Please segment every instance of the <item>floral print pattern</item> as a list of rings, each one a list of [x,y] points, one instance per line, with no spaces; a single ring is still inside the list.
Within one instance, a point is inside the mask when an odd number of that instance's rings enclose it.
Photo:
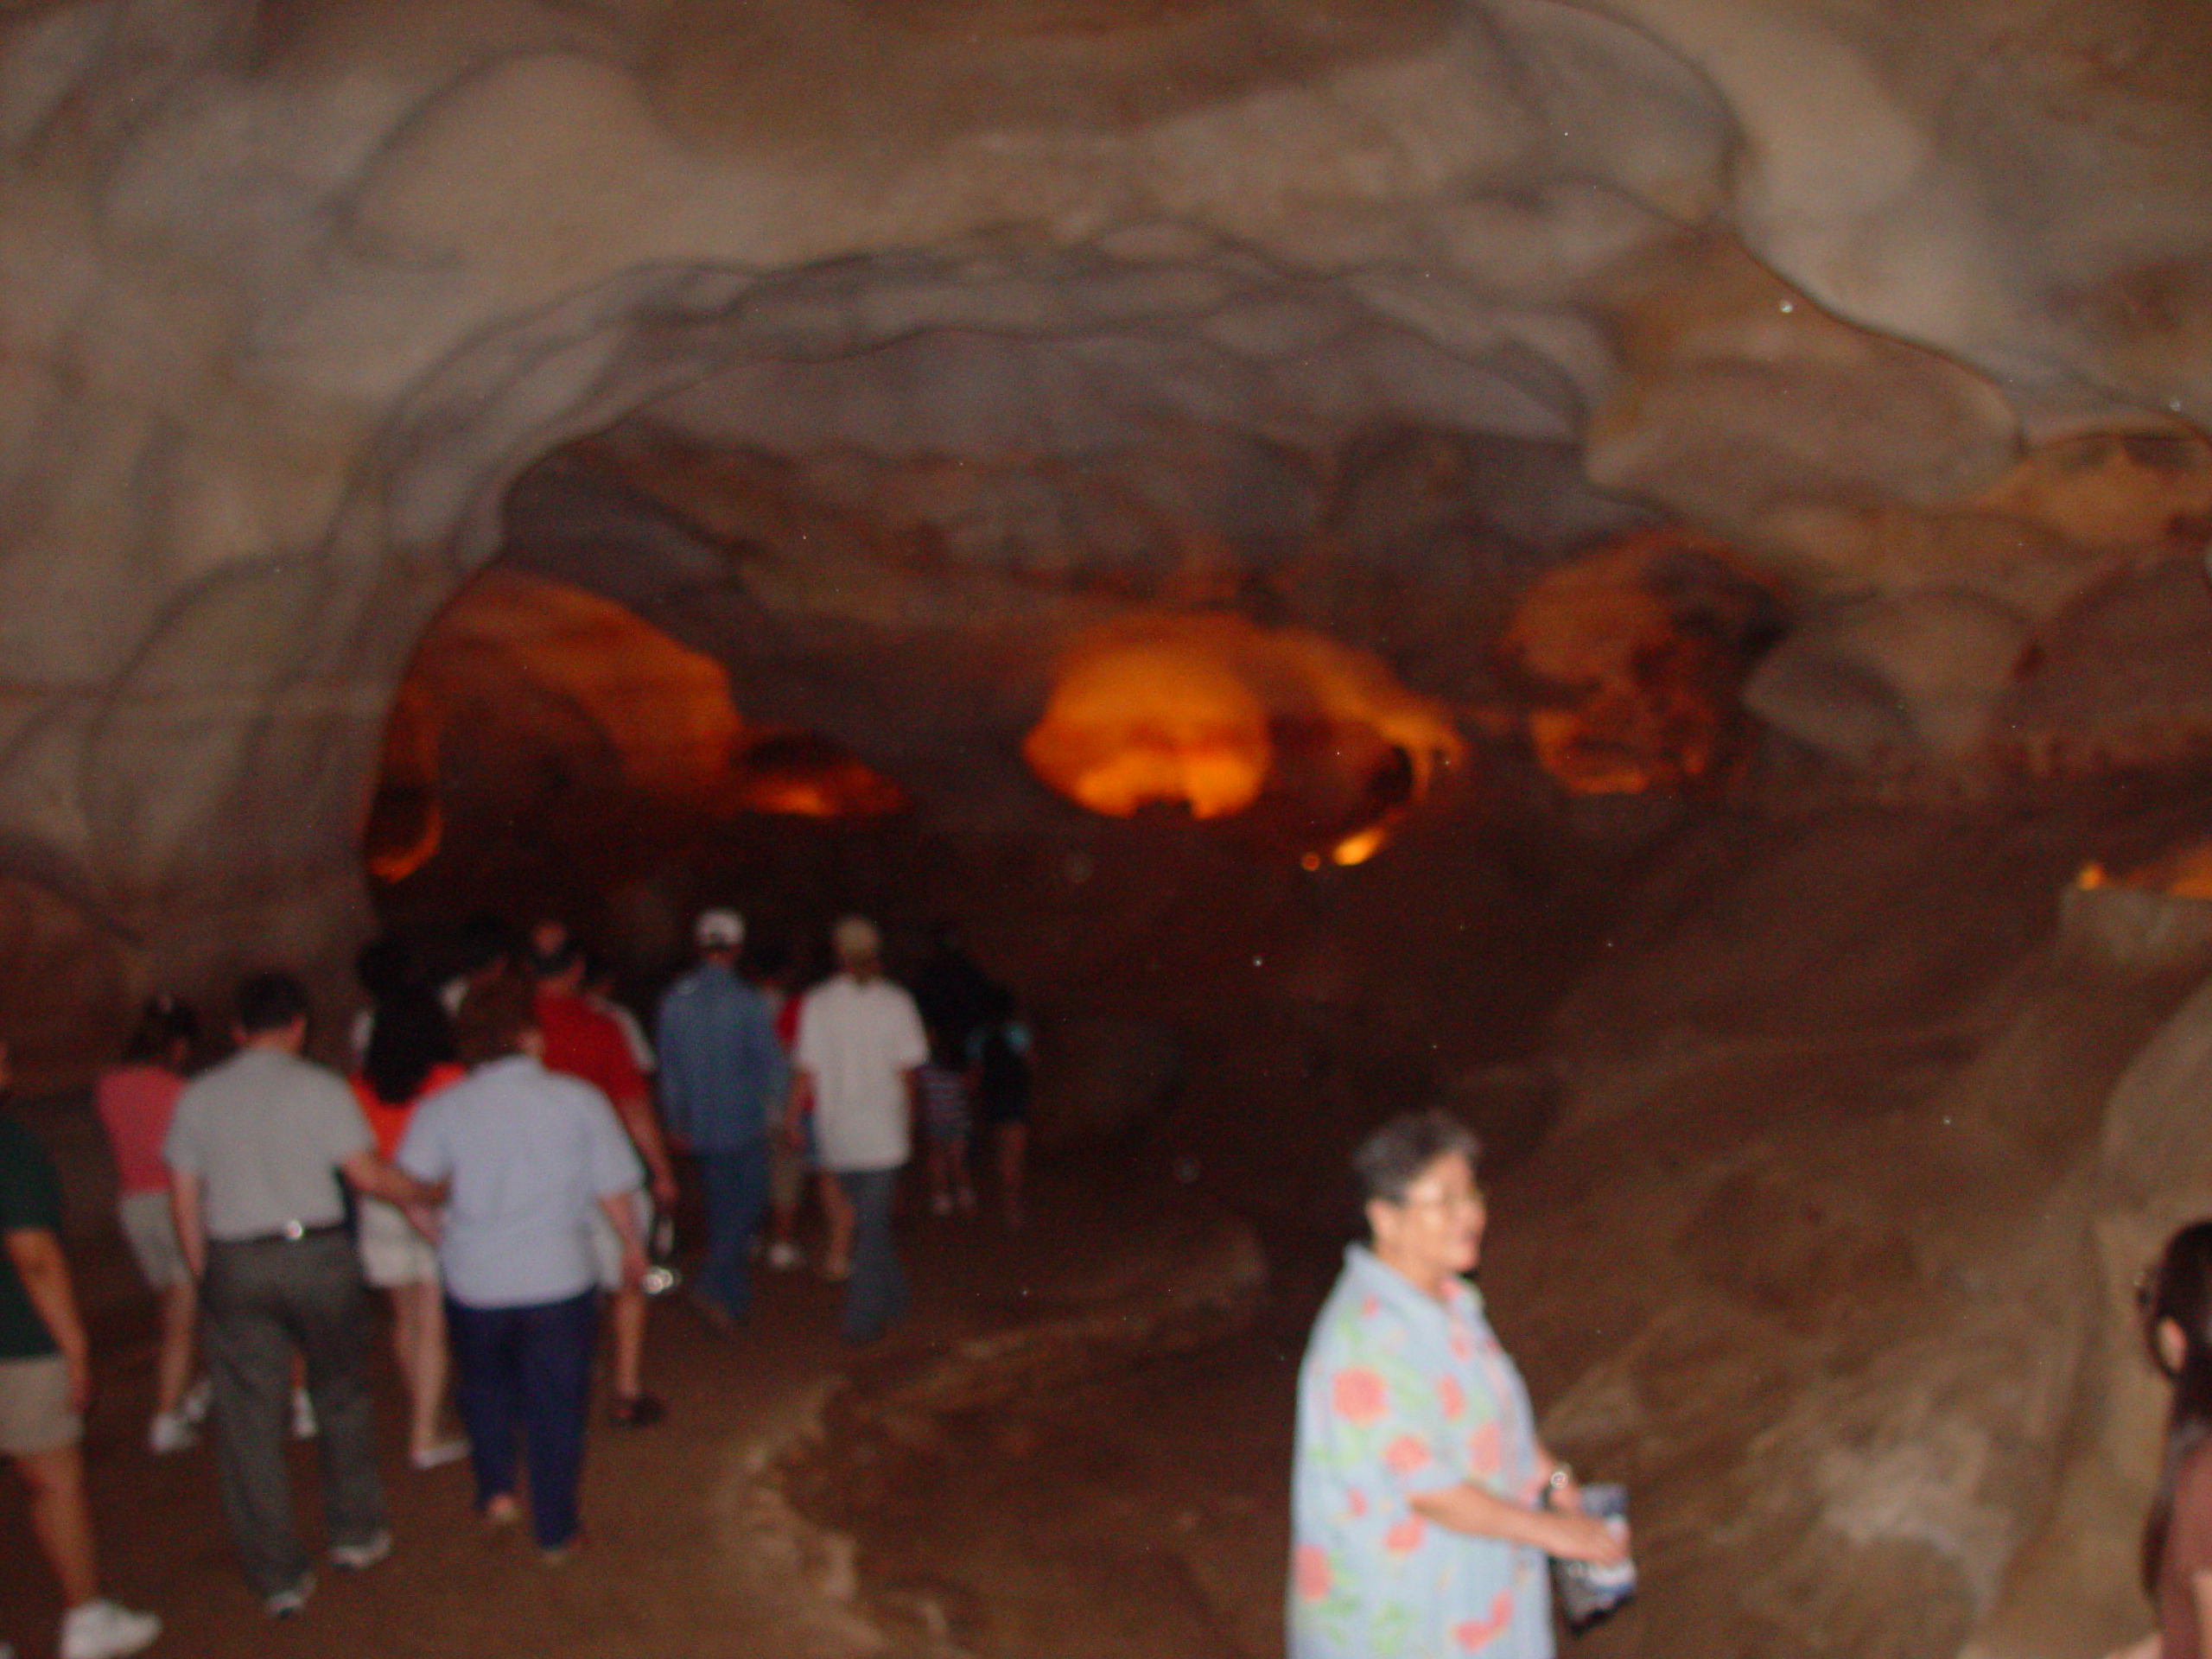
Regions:
[[[1489,1329],[1477,1290],[1454,1279],[1443,1303],[1424,1295],[1357,1245],[1315,1325],[1300,1375],[1294,1497],[1294,1548],[1289,1607],[1290,1659],[1552,1659],[1548,1586],[1540,1552],[1432,1525],[1410,1507],[1414,1496],[1470,1480],[1515,1502],[1533,1503],[1538,1491],[1533,1420],[1522,1379]]]

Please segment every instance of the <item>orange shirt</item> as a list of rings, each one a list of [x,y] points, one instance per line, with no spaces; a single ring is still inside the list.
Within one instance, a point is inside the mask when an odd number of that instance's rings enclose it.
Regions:
[[[448,1061],[434,1066],[412,1099],[397,1105],[382,1101],[363,1077],[356,1075],[348,1079],[377,1142],[378,1152],[388,1160],[392,1158],[416,1105],[426,1096],[467,1075],[464,1067]]]

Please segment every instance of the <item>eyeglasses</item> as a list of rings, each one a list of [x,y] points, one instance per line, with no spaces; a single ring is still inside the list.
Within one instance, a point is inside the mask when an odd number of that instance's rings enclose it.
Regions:
[[[1482,1189],[1478,1186],[1463,1192],[1408,1192],[1397,1201],[1397,1208],[1421,1208],[1469,1211],[1484,1206],[1486,1200]]]

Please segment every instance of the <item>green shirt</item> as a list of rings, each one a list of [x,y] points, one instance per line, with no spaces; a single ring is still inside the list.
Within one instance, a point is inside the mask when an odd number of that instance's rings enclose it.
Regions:
[[[0,1235],[35,1228],[60,1236],[62,1218],[60,1187],[54,1172],[41,1147],[27,1128],[10,1116],[0,1114]],[[47,1357],[59,1352],[52,1334],[26,1294],[10,1256],[0,1250],[0,1361]]]

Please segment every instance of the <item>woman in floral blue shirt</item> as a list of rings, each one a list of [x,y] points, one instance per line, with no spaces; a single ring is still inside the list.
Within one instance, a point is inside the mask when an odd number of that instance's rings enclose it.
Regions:
[[[1354,1160],[1365,1185],[1371,1245],[1355,1246],[1315,1325],[1300,1374],[1293,1505],[1294,1554],[1288,1615],[1291,1659],[1549,1659],[1554,1650],[1545,1557],[1610,1562],[1624,1558],[1626,1536],[1583,1513],[1573,1481],[1538,1440],[1525,1387],[1485,1321],[1480,1294],[1462,1276],[1476,1268],[1487,1213],[1474,1174],[1479,1142],[1456,1120],[1433,1111],[1395,1119],[1372,1135]]]

